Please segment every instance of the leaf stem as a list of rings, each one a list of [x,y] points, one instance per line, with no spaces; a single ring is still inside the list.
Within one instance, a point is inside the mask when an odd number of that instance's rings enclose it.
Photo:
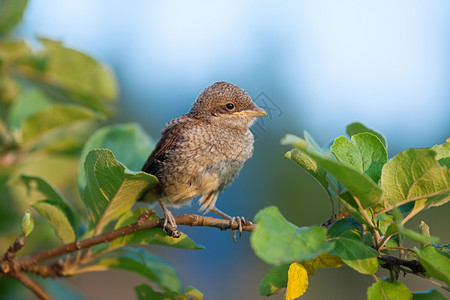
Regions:
[[[425,199],[431,197],[438,196],[450,192],[450,188],[448,188],[443,190],[432,193],[426,194],[419,196],[407,199],[402,200],[396,203],[395,204],[380,210],[376,213],[379,214],[384,213],[402,205],[407,203],[419,200]]]

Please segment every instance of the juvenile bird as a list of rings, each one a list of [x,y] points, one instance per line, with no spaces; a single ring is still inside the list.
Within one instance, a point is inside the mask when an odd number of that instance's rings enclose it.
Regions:
[[[219,193],[232,182],[242,168],[245,161],[252,156],[254,139],[253,135],[249,129],[255,121],[255,117],[265,116],[266,112],[255,104],[247,93],[236,85],[224,81],[215,83],[203,90],[188,113],[167,123],[162,132],[162,136],[141,170],[157,177],[159,181],[157,188],[152,192],[157,198],[163,210],[165,218],[163,229],[171,236],[177,237],[181,234],[177,229],[177,225],[173,216],[166,206],[177,206],[190,203],[193,198],[200,196],[200,211],[211,211],[232,222],[236,220],[239,225],[239,232],[242,233],[242,223],[246,224],[245,219],[240,217],[232,218],[215,207]],[[236,232],[233,230],[233,240],[236,241]]]

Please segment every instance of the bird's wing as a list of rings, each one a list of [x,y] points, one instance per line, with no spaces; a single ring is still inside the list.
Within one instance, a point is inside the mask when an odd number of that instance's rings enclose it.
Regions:
[[[168,123],[162,131],[162,135],[156,146],[144,165],[142,171],[154,175],[156,170],[155,169],[156,166],[155,163],[158,160],[163,160],[166,152],[173,148],[179,138],[179,132],[189,123],[195,122],[195,120],[185,115],[173,120]]]

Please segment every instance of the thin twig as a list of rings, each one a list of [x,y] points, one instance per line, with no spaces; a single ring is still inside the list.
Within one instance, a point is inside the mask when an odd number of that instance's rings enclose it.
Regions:
[[[353,197],[359,208],[364,217],[370,226],[370,228],[369,228],[372,234],[374,245],[375,249],[376,248],[380,247],[378,246],[380,241],[380,235],[378,231],[377,232],[376,227],[372,220],[369,216],[367,212],[363,207],[361,202],[360,201],[357,197]]]
[[[28,276],[24,273],[22,272],[18,272],[20,273],[15,273],[12,277],[19,281],[21,283],[34,293],[39,299],[46,300],[51,300],[51,298],[41,286],[34,281]]]

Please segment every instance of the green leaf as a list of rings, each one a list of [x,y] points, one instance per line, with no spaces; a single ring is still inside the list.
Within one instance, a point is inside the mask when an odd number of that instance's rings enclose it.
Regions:
[[[282,216],[277,207],[271,206],[259,211],[255,217],[257,225],[254,231],[251,235],[251,245],[257,256],[266,262],[275,265],[288,262],[308,260],[316,257],[323,253],[327,253],[333,249],[334,244],[326,241],[326,229],[318,226],[300,228],[290,223]]]
[[[305,130],[303,133],[305,139],[312,148],[317,151],[322,152],[323,152],[322,149],[312,136]]]
[[[203,249],[204,247],[191,240],[186,234],[182,233],[179,238],[174,238],[170,237],[158,227],[139,231],[114,240],[111,244],[112,247],[121,247],[125,245],[134,245],[141,244],[145,245],[150,244],[155,244],[183,249],[189,249],[194,250]],[[145,212],[149,210],[141,207],[128,212],[121,217],[116,224],[114,230],[137,222],[140,216]],[[154,214],[149,219],[158,219],[158,215]]]
[[[336,139],[331,147],[331,151],[341,163],[347,166],[353,167],[362,173],[364,173],[371,177],[375,183],[378,183],[381,176],[381,171],[383,166],[387,161],[387,154],[385,146],[381,142],[378,137],[370,133],[365,132],[351,136],[351,141],[348,141],[347,138],[342,136]]]
[[[446,253],[440,251],[432,246],[428,246],[420,250],[416,248],[414,250],[418,257],[420,262],[430,276],[435,278],[444,282],[448,285],[450,285],[450,255]]]
[[[385,137],[380,133],[368,128],[364,125],[362,123],[356,122],[351,124],[346,127],[346,133],[351,137],[354,135],[361,133],[370,133],[376,136],[381,142],[384,146],[386,149],[387,147],[387,143]]]
[[[89,109],[81,106],[64,104],[59,104],[57,105],[53,105],[42,110],[32,115],[25,119],[22,126],[23,138],[24,142],[27,143],[34,142],[45,134],[53,130],[54,130],[83,121],[98,120],[100,116]]]
[[[353,218],[344,218],[336,221],[332,225],[328,230],[328,237],[343,237],[356,240],[362,240],[362,234],[363,230],[362,225],[360,222]]]
[[[277,292],[281,289],[286,288],[288,279],[288,272],[290,264],[288,263],[272,267],[265,275],[264,275],[259,284],[259,294],[263,296],[269,296]]]
[[[297,148],[305,147],[308,145],[309,145],[307,141],[295,135],[291,134],[286,134],[282,139],[280,142],[283,145],[290,145]],[[316,144],[315,146],[310,145],[311,147],[315,149]]]
[[[378,255],[377,251],[363,244],[362,242],[347,238],[341,238],[334,239],[336,244],[335,247],[331,253],[337,255],[349,266],[355,270],[363,274],[371,274],[375,273],[378,269],[378,261],[377,259]]]
[[[20,94],[14,101],[11,105],[8,111],[7,120],[8,124],[17,128],[21,127],[24,120],[30,116],[46,108],[51,104],[49,100],[38,88],[34,88]]]
[[[117,159],[131,170],[140,170],[153,149],[154,145],[153,141],[137,123],[129,123],[127,124],[123,124],[108,126],[99,129],[93,134],[91,136],[85,144],[80,157],[80,163],[78,167],[78,181],[79,187],[83,190],[86,184],[86,179],[83,170],[84,165],[83,162],[89,151],[96,148],[106,148],[111,150]]]
[[[357,198],[358,198],[364,208],[368,208],[377,204],[381,196],[382,192],[378,186],[369,176],[358,171],[351,167],[347,166],[340,162],[331,159],[324,155],[313,150],[307,146],[307,143],[296,142],[299,148],[298,149],[306,154],[314,160],[319,165],[331,173]]]
[[[427,207],[440,205],[450,200],[450,170],[445,167],[441,167],[435,159],[436,154],[433,150],[427,149],[410,149],[400,153],[393,158],[383,167],[381,179],[381,187],[383,191],[383,195],[381,199],[382,208],[388,210],[401,205],[414,199],[423,197],[423,199],[416,203],[413,212],[417,214],[417,211]]]
[[[38,205],[40,208],[44,208],[48,205],[54,206],[51,210],[59,210],[59,212],[55,212],[58,216],[62,213],[64,215],[57,218],[62,220],[65,224],[64,218],[69,223],[67,226],[73,229],[77,229],[79,224],[79,219],[73,210],[63,198],[56,190],[55,188],[44,179],[40,177],[36,176],[30,176],[21,174],[20,179],[26,186],[28,190],[34,189],[44,195],[46,199],[43,203]],[[60,230],[63,232],[68,232],[68,234],[63,234],[70,240],[71,237],[70,230],[71,229],[63,228]],[[60,225],[57,223],[50,224],[57,230],[58,229],[54,227]],[[45,211],[43,215],[39,209],[37,210],[46,218]],[[56,215],[52,217],[52,218],[56,218]],[[61,239],[63,238],[58,235]],[[34,204],[31,205],[34,207]]]
[[[350,192],[345,192],[339,195],[338,194],[338,198],[339,202],[348,213],[353,217],[360,222],[364,224],[369,225],[367,221],[364,217],[360,209],[354,199],[354,198]]]
[[[423,221],[420,221],[418,227],[420,234],[426,237],[430,237],[430,229],[428,225]],[[431,243],[427,242],[424,242],[426,243],[421,243],[421,248],[423,248],[429,245]]]
[[[0,3],[0,34],[4,34],[12,29],[21,21],[23,14],[28,2],[27,0],[2,0]]]
[[[37,210],[40,214],[46,218],[55,231],[57,237],[61,240],[63,244],[71,243],[71,242],[75,241],[75,230],[72,226],[67,217],[62,207],[59,205],[60,203],[50,200],[40,200],[32,203],[31,202],[31,206]]]
[[[317,163],[304,153],[296,149],[293,149],[285,154],[285,158],[290,159],[302,167],[306,171],[311,175],[322,185],[326,191],[328,187],[328,183],[326,179],[326,170],[318,166]]]
[[[391,226],[393,223],[393,216],[385,213],[375,216],[377,217],[375,218],[378,224],[377,228],[379,228],[382,234],[385,235],[390,225]]]
[[[203,294],[196,289],[194,287],[190,286],[185,290],[184,294],[180,295],[176,293],[171,291],[162,293],[155,291],[151,286],[144,284],[135,287],[135,291],[138,298],[138,300],[203,300]]]
[[[156,284],[162,289],[166,291],[172,291],[178,294],[183,290],[180,278],[174,267],[166,260],[156,255],[147,252],[141,249],[133,249],[133,252],[129,252],[118,256],[118,257],[100,260],[97,265],[102,267],[120,269],[130,271],[138,274]]]
[[[431,243],[435,243],[439,241],[440,240],[436,237],[432,236],[427,236],[414,231],[409,229],[403,228],[403,226],[401,226],[397,225],[397,230],[405,237],[413,241],[419,242],[424,244]]]
[[[23,236],[27,236],[33,231],[34,225],[34,221],[30,211],[28,210],[26,210],[24,214],[22,219],[21,226]]]
[[[437,290],[433,289],[430,289],[430,290],[422,292],[417,292],[413,293],[413,300],[444,300],[448,299]]]
[[[308,275],[309,276],[313,276],[315,272],[318,267],[323,268],[337,268],[343,265],[344,263],[339,256],[335,255],[332,255],[328,253],[324,253],[314,259],[305,261],[302,263],[307,271]]]
[[[408,300],[412,299],[413,295],[409,289],[403,284],[399,282],[393,283],[381,280],[380,280],[368,288],[367,292],[368,300],[382,300],[380,299],[389,300]]]
[[[8,76],[10,75],[4,73],[0,73],[0,103],[6,104],[10,104],[12,102],[16,99],[20,92],[19,86],[16,80],[14,80],[12,76]],[[1,56],[0,58],[0,65],[1,63]],[[10,108],[8,111],[9,112]]]
[[[119,217],[129,210],[143,192],[157,185],[157,180],[154,176],[141,172],[131,172],[118,162],[111,151],[107,149],[97,149],[89,152],[85,161],[85,168],[87,183],[83,199],[88,210],[90,223],[91,228],[95,227],[94,234],[100,233],[109,222]]]
[[[433,149],[436,153],[436,157],[435,158],[439,163],[442,166],[448,166],[446,167],[450,168],[450,142],[447,142],[441,145],[436,145],[432,147],[432,151]]]
[[[24,40],[8,40],[6,41],[0,41],[0,60],[3,66],[7,65],[8,66],[14,66],[22,62],[28,60],[32,56],[32,52],[30,48]],[[16,0],[11,0],[14,1]]]
[[[85,54],[65,47],[59,42],[44,38],[39,38],[45,48],[38,55],[48,59],[44,74],[47,84],[63,90],[74,96],[76,100],[92,108],[104,110],[104,104],[102,104],[105,100],[110,102],[116,98],[118,93],[116,81],[111,70]]]

